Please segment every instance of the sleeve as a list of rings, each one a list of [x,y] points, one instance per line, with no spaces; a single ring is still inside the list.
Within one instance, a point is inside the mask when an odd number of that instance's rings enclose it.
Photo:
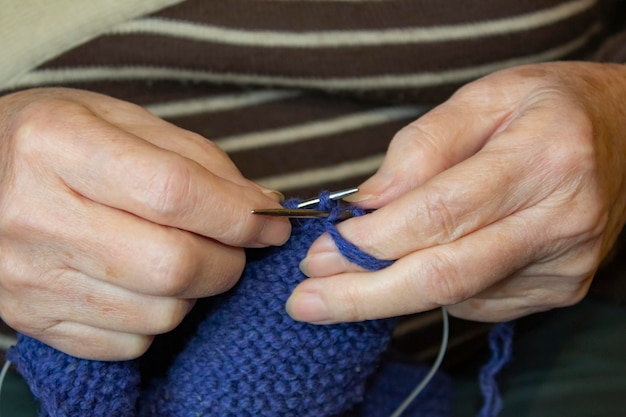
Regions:
[[[0,88],[19,76],[49,59],[95,37],[113,24],[152,12],[180,2],[182,0],[150,0],[138,1],[116,0],[58,0],[47,2],[36,0],[0,0],[0,49],[2,53],[0,64]]]

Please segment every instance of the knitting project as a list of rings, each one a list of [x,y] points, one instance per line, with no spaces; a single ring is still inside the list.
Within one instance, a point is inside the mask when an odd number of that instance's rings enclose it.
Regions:
[[[290,240],[283,247],[253,250],[240,282],[229,292],[214,298],[213,305],[185,341],[184,348],[173,357],[164,375],[147,377],[145,371],[145,358],[120,362],[92,361],[71,357],[27,336],[19,335],[17,346],[8,351],[9,358],[17,367],[41,405],[40,417],[106,416],[127,417],[271,416],[334,417],[386,416],[390,414],[427,372],[429,368],[411,363],[381,362],[388,345],[394,322],[389,319],[321,326],[293,321],[285,312],[284,305],[295,286],[305,278],[297,266],[314,240],[325,231],[329,231],[341,252],[352,261],[371,270],[383,268],[390,263],[372,258],[341,237],[333,225],[341,208],[323,192],[319,209],[332,209],[333,215],[325,220],[296,221]],[[439,373],[403,416],[434,417],[450,415],[450,381]],[[356,216],[363,214],[358,208],[351,208]],[[293,207],[297,202],[291,201],[285,204]]]

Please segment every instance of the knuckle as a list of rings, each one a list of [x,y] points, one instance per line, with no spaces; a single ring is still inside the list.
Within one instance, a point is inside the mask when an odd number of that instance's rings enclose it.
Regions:
[[[188,245],[183,243],[179,244],[175,244],[164,245],[155,251],[152,266],[152,281],[154,285],[154,290],[157,294],[165,296],[177,296],[186,292],[191,287],[196,270],[196,263],[191,250],[188,250]]]
[[[597,160],[594,148],[594,137],[595,135],[591,120],[585,115],[581,115],[577,116],[575,111],[571,113],[571,118],[577,120],[570,122],[575,126],[560,133],[563,137],[562,140],[557,140],[547,143],[545,148],[542,153],[544,159],[553,172],[566,178],[577,178],[581,179],[590,173],[593,174],[597,169]]]
[[[446,243],[453,240],[457,237],[457,230],[458,226],[451,209],[448,204],[443,192],[433,192],[425,195],[419,208],[420,212],[420,216],[424,219],[420,222],[413,221],[406,227],[415,227],[416,224],[428,224],[429,229],[435,232],[436,243]]]
[[[10,125],[13,136],[18,142],[27,142],[33,137],[44,137],[50,132],[48,129],[53,118],[50,117],[50,110],[55,107],[53,101],[44,99],[30,102],[22,107],[14,116]],[[54,122],[52,126],[58,126]]]
[[[207,139],[196,133],[188,131],[184,131],[189,135],[189,137],[201,146],[203,151],[207,154],[211,155],[224,161],[230,162],[230,158],[227,152],[222,149],[222,148],[212,141]]]
[[[239,256],[234,257],[227,262],[221,265],[218,265],[210,271],[211,275],[205,279],[205,282],[210,282],[210,287],[205,290],[203,296],[209,296],[225,292],[231,289],[238,281],[242,274],[245,267],[245,255],[243,251],[239,251]]]
[[[188,167],[182,164],[176,159],[173,158],[169,161],[164,161],[159,165],[158,169],[154,169],[147,181],[145,189],[145,201],[149,210],[165,222],[169,221],[180,216],[182,212],[188,203],[187,199],[191,196],[192,175]]]
[[[472,294],[468,287],[465,285],[459,270],[455,267],[455,263],[447,257],[439,253],[433,253],[419,275],[425,277],[425,286],[420,289],[422,291],[427,291],[433,301],[442,306],[452,305],[457,304],[469,298]]]
[[[69,111],[72,115],[71,124],[80,126],[82,118],[94,115],[87,108],[76,102],[60,98],[44,97],[24,105],[12,121],[13,138],[19,149],[31,152],[41,152],[41,143],[49,143],[58,147],[58,141],[62,141],[74,135],[68,135],[68,130],[73,129],[67,125],[67,115]]]
[[[32,203],[20,196],[13,196],[11,191],[5,195],[7,201],[6,205],[1,203],[2,198],[0,198],[0,235],[9,239],[15,239],[20,240],[29,237],[35,237],[44,235],[53,225],[46,221],[40,213],[41,207],[33,207]],[[8,260],[6,256],[2,256],[0,262],[4,266]]]
[[[418,119],[404,127],[396,134],[392,140],[392,145],[400,150],[403,154],[412,158],[418,158],[421,156],[428,157],[428,155],[438,154],[445,155],[445,153],[440,150],[443,134],[437,131],[438,127],[431,124],[425,126],[422,119]]]

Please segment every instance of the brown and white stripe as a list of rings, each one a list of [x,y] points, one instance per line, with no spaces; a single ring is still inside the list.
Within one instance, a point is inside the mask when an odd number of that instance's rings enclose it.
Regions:
[[[210,1],[189,0],[151,15],[112,26],[105,34],[50,61],[14,82],[9,89],[54,85],[65,85],[96,90],[143,104],[157,114],[181,126],[205,135],[224,148],[247,176],[288,193],[310,193],[323,188],[355,185],[375,171],[393,134],[464,83],[499,69],[526,63],[584,57],[592,51],[603,28],[595,0],[468,3],[464,1],[409,0],[325,1],[251,0]]]

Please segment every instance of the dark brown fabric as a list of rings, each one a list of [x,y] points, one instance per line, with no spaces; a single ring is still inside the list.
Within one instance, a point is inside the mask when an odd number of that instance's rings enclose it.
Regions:
[[[468,39],[427,42],[305,48],[285,47],[265,47],[198,41],[151,34],[105,35],[49,62],[43,68],[110,66],[141,66],[177,68],[215,73],[264,75],[321,80],[328,78],[345,78],[422,73],[436,73],[501,62],[520,57],[531,56],[564,45],[581,37],[600,21],[597,11],[593,8],[554,23],[532,29]],[[219,27],[266,29],[276,31],[306,31],[397,28],[414,29],[469,23],[480,23],[537,11],[564,3],[560,1],[533,1],[496,3],[451,1],[319,2],[261,1],[205,1],[191,0],[155,15],[203,24],[213,24]],[[469,78],[457,82],[443,82],[421,88],[395,88],[391,91],[360,91],[343,90],[343,94],[352,93],[357,97],[382,98],[386,101],[415,101],[432,103],[444,99]],[[581,59],[587,56],[589,49],[598,43],[596,35],[586,43],[564,55],[560,59]]]
[[[493,1],[489,0],[402,0],[380,1],[327,1],[309,0],[287,1],[265,0],[256,1],[242,0],[231,0],[227,1],[213,0],[211,1],[188,1],[155,14],[156,16],[177,19],[186,19],[201,23],[238,28],[306,31],[311,30],[340,30],[360,28],[368,29],[413,26],[436,26],[500,18],[524,14],[563,3],[559,0]]]

